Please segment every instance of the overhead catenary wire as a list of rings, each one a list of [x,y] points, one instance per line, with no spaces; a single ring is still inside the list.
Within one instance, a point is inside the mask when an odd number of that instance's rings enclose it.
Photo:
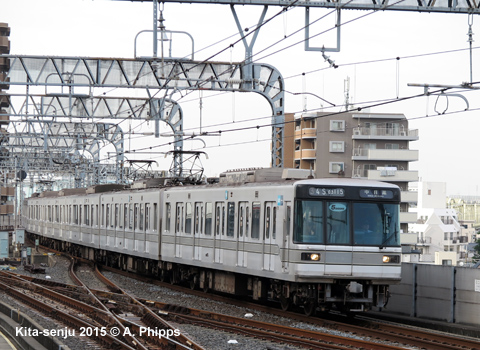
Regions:
[[[170,142],[158,145],[141,148],[139,148],[135,151],[151,150],[156,148],[170,145],[176,142],[183,141],[191,140],[198,136],[207,135],[213,132],[223,134],[231,132],[235,132],[244,131],[263,128],[267,127],[278,126],[278,124],[268,123],[260,125],[243,127],[239,127],[231,129],[222,130],[218,130],[210,132],[205,132],[201,135],[192,135],[184,137],[180,140]],[[425,94],[416,94],[401,98],[397,98],[389,100],[373,103],[363,107],[359,107],[353,108],[349,110],[338,112],[327,113],[322,115],[316,116],[312,116],[311,119],[317,119],[329,117],[334,115],[338,115],[357,111],[359,112],[363,109],[372,108],[394,103],[397,103],[425,96]],[[432,92],[429,94],[434,94],[443,92],[452,88],[443,88]],[[296,122],[294,121],[283,122],[283,125]],[[450,112],[453,113],[466,112],[464,111]],[[444,113],[441,115],[446,115],[451,113]],[[471,111],[477,109],[472,109]],[[108,157],[107,159],[112,157]]]
[[[128,120],[128,118],[132,118],[130,116],[126,118],[122,121],[118,122],[118,124],[117,125],[121,123],[125,120]],[[380,60],[377,60],[373,61],[369,61],[368,63],[376,62],[380,62]],[[271,116],[266,116],[268,117],[263,117],[266,118],[271,118]],[[424,55],[416,55],[416,57],[422,56]],[[342,64],[342,66],[345,66],[349,64],[347,64]],[[456,51],[462,51],[460,50],[453,50]],[[289,93],[293,93],[291,92],[286,92]],[[223,132],[227,132],[229,131],[225,131]],[[464,50],[466,49],[461,49]],[[356,63],[359,64],[361,63]],[[451,50],[450,52],[452,52]],[[204,98],[206,98],[205,96]],[[397,97],[398,99],[398,96]],[[237,123],[238,125],[238,122]],[[271,124],[270,125],[271,127]]]

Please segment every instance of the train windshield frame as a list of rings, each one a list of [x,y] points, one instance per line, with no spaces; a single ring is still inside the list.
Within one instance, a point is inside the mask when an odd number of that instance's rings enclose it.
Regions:
[[[297,192],[294,208],[294,226],[293,243],[300,244],[355,245],[365,246],[396,247],[400,246],[400,211],[399,198],[400,194],[398,189],[381,189],[381,192],[369,192],[370,190],[355,188],[334,188],[322,189],[310,187],[311,188],[300,188]]]

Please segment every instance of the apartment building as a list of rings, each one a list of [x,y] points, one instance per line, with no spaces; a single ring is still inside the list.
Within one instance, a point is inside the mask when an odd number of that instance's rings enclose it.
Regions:
[[[411,232],[417,235],[417,241],[415,245],[415,251],[419,252],[418,262],[431,263],[447,265],[456,265],[461,262],[465,263],[469,262],[468,257],[468,244],[476,241],[476,234],[473,220],[461,220],[456,210],[452,208],[447,208],[446,184],[439,182],[420,182],[418,185],[418,193],[417,222],[408,226]]]
[[[408,223],[416,222],[416,213],[409,212],[410,205],[417,202],[417,192],[408,192],[408,183],[418,181],[418,172],[409,170],[409,162],[418,161],[418,151],[409,149],[409,142],[418,140],[418,130],[412,130],[408,128],[408,119],[402,114],[356,113],[333,113],[317,112],[297,114],[293,116],[295,127],[293,137],[286,132],[285,136],[294,138],[294,153],[292,165],[285,162],[285,166],[303,169],[311,169],[316,178],[335,177],[347,177],[383,181],[396,184],[402,189],[401,220],[401,227],[403,232],[408,232]],[[291,113],[287,119],[292,117]]]
[[[5,90],[9,90],[9,80],[6,75],[10,66],[10,59],[5,57],[0,57],[0,80],[7,83],[0,83],[0,162],[8,156],[7,150],[4,146],[8,141],[8,134],[7,129],[9,121],[8,109],[10,105],[10,98],[8,94]],[[0,230],[8,230],[13,229],[14,221],[14,192],[15,188],[7,183],[8,179],[11,177],[5,169],[0,169]],[[8,54],[10,51],[10,43],[9,39],[10,31],[10,27],[5,23],[0,23],[0,54]]]

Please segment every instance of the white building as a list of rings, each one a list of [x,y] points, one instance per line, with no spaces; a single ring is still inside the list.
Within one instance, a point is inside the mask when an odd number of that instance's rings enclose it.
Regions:
[[[409,257],[405,257],[405,260],[417,260],[421,262],[444,265],[457,265],[458,262],[465,262],[467,258],[467,245],[472,239],[472,227],[471,223],[459,223],[457,214],[455,210],[446,208],[446,184],[435,182],[421,182],[418,186],[418,194],[417,223],[409,225],[409,232],[415,233],[417,237],[417,242],[413,250],[419,254]]]

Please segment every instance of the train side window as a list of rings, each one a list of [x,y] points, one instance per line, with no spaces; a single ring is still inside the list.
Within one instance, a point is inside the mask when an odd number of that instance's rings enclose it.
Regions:
[[[98,218],[99,214],[98,216],[99,210],[99,205],[95,205],[95,225],[99,226]]]
[[[129,207],[129,228],[131,231],[134,227],[134,215],[133,204],[130,204]]]
[[[153,230],[157,231],[158,227],[157,223],[158,217],[158,205],[159,204],[155,203],[153,205]]]
[[[248,203],[245,209],[245,214],[246,218],[245,223],[245,237],[248,237],[249,229],[249,224],[250,220],[249,215],[249,208]]]
[[[137,204],[136,202],[134,205],[134,212],[133,221],[134,219],[133,230],[138,229],[139,225],[138,224],[139,206],[138,202]]]
[[[192,204],[189,202],[186,203],[185,212],[185,233],[187,234],[191,234],[192,230]]]
[[[216,202],[215,215],[215,235],[219,236],[218,235],[220,234],[221,226],[220,227],[221,223],[220,219],[221,217],[221,203]]]
[[[151,205],[152,204],[149,203],[145,204],[145,229],[146,231],[150,230],[151,210]]]
[[[182,211],[182,207],[180,203],[177,203],[176,212],[176,217],[175,232],[177,233],[181,232],[181,224],[183,215]]]
[[[208,201],[205,205],[205,235],[211,235],[212,229],[212,220],[213,208],[213,204],[209,202]]]
[[[90,225],[90,220],[89,216],[90,210],[89,212],[89,207],[88,205],[84,205],[84,224],[88,226]]]
[[[244,219],[243,221],[244,213],[244,209],[239,202],[239,208],[238,225],[238,233],[239,237],[243,237],[244,229],[244,223],[243,225]]]
[[[287,206],[286,221],[286,235],[288,236],[290,235],[291,217],[291,206]]]
[[[166,204],[165,214],[166,213],[165,225],[165,229],[166,231],[170,231],[171,219],[171,205],[168,201]],[[155,209],[156,209],[156,202],[154,205]],[[156,212],[156,210],[154,210],[155,214]],[[156,220],[155,221],[156,223]],[[155,227],[154,228],[155,230]]]
[[[272,239],[276,239],[276,224],[277,212],[277,208],[275,205],[273,208],[272,225]]]
[[[200,233],[201,217],[201,204],[199,203],[195,203],[195,207],[194,224],[194,233],[196,234]]]
[[[108,224],[107,226],[110,226],[112,228],[114,227],[115,219],[115,208],[114,204],[109,204],[108,206],[110,213]]]
[[[124,204],[123,207],[123,227],[127,228],[128,226],[128,204]]]
[[[76,224],[78,224],[78,207],[77,205],[73,205],[74,221],[73,223]]]
[[[269,239],[270,237],[270,229],[272,224],[272,220],[270,212],[270,206],[267,206],[267,203],[265,203],[265,223],[263,235],[263,239]]]
[[[123,228],[124,222],[124,216],[123,209],[124,211],[124,206],[120,204],[119,206],[118,219],[118,226],[121,230]]]
[[[232,237],[234,237],[234,229],[235,209],[235,203],[233,202],[228,202],[228,206],[227,223],[227,236]]]
[[[268,206],[266,206],[265,220],[264,231],[264,239],[269,239],[270,237],[270,223],[271,219],[270,214],[270,207]]]
[[[119,225],[119,204],[115,204],[114,207],[114,222],[111,223],[111,227],[118,227]],[[113,207],[112,210],[113,212]]]
[[[222,236],[225,235],[225,221],[226,223],[225,216],[225,208],[226,207],[222,206],[222,218],[221,222],[222,224],[222,228],[221,232]]]
[[[144,209],[145,211],[144,206],[145,208],[144,204],[139,204],[139,216],[138,229],[142,231],[144,230],[144,222],[145,220]]]
[[[105,223],[105,227],[108,227],[110,222],[110,205],[108,204],[107,203],[106,208]]]
[[[259,202],[253,202],[252,205],[252,227],[251,238],[254,239],[259,239],[260,235],[260,221],[261,203]]]
[[[204,233],[202,231],[204,228],[204,209],[202,204],[200,211],[201,211],[200,216],[200,233]]]

